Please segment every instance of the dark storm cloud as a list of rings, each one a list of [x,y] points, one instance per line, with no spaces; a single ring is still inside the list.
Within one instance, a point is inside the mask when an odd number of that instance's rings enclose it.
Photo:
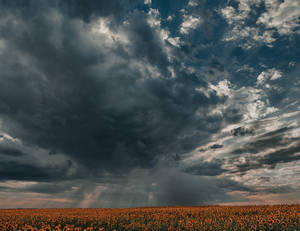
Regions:
[[[20,157],[24,155],[25,155],[27,154],[19,150],[11,148],[0,146],[0,154],[2,155],[6,155],[11,156]]]
[[[109,4],[102,9],[103,1],[82,6],[80,1],[66,3],[57,4],[37,1],[25,4],[24,8],[9,8],[5,2],[1,4],[7,10],[1,17],[1,36],[5,44],[1,56],[0,107],[0,114],[3,121],[5,131],[27,143],[47,149],[52,153],[62,152],[95,172],[105,171],[119,173],[125,172],[136,167],[152,167],[163,156],[171,154],[180,154],[192,150],[220,128],[223,118],[196,113],[199,109],[203,111],[227,99],[217,96],[215,91],[208,95],[194,89],[200,86],[205,88],[206,84],[199,76],[179,71],[176,78],[170,78],[168,67],[178,68],[169,59],[159,34],[147,22],[145,13],[134,11],[128,15],[127,23],[124,27],[131,42],[127,47],[116,41],[116,48],[107,48],[101,45],[102,41],[91,40],[88,36],[91,16],[94,12],[90,12],[95,4],[95,15],[106,17],[110,10],[106,7],[111,7],[112,13],[118,4]],[[34,172],[33,179],[37,174],[46,179],[48,173],[42,170],[36,171],[33,166],[17,165],[18,171],[5,174],[7,178],[16,178],[24,170]],[[157,68],[160,78],[150,78],[141,71],[128,65],[135,62],[142,62],[146,67]],[[71,16],[64,14],[65,10],[71,11]],[[29,14],[33,8],[40,10]],[[115,63],[114,58],[121,60]],[[84,21],[79,20],[83,16]]]
[[[15,180],[34,180],[41,181],[46,180],[46,181],[52,178],[54,173],[50,170],[56,170],[52,169],[42,169],[38,167],[28,164],[24,164],[13,161],[2,161],[1,159],[0,166],[0,179],[3,180],[8,180],[6,179]],[[57,174],[55,178],[58,178],[58,174]]]
[[[68,170],[72,167],[72,163],[68,162],[67,164],[57,167],[45,166],[41,166],[37,164],[31,163],[23,163],[18,161],[12,160],[3,160],[3,158],[0,162],[0,180],[3,181],[8,180],[31,181],[42,181],[46,182],[51,181],[59,181],[75,177],[76,176],[67,176]],[[76,178],[82,178],[77,175]]]

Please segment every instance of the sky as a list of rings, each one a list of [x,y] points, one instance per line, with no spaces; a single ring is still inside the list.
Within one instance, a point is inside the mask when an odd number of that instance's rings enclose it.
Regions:
[[[0,0],[0,208],[97,207],[120,207],[229,204],[265,204],[300,203],[300,0],[114,0],[110,1],[98,0],[51,0]]]

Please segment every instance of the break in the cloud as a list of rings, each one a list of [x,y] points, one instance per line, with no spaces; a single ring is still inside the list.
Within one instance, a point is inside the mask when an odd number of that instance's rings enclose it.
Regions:
[[[2,1],[0,19],[0,196],[1,207],[120,207],[158,205],[188,205],[230,203],[289,203],[299,201],[300,186],[297,181],[299,177],[299,86],[299,6],[298,1],[252,1],[238,0],[227,3],[216,1],[134,1],[129,4],[121,0],[108,2],[100,1]]]

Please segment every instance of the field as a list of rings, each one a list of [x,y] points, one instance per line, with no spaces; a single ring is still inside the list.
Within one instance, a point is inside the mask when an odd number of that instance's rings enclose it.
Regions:
[[[291,231],[300,230],[300,205],[276,205],[272,206],[214,206],[192,207],[155,207],[120,209],[6,209],[0,210],[0,231],[27,230],[71,230],[75,231],[84,230],[88,231],[95,230],[287,230]]]

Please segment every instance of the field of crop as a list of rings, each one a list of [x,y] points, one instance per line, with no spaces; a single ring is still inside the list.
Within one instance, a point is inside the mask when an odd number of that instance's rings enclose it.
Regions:
[[[0,210],[0,231],[24,230],[28,231],[33,230],[84,230],[88,231],[95,230],[287,230],[291,231],[300,230],[300,205],[278,205],[274,206],[215,206],[193,207],[164,207],[120,209],[6,209]]]

